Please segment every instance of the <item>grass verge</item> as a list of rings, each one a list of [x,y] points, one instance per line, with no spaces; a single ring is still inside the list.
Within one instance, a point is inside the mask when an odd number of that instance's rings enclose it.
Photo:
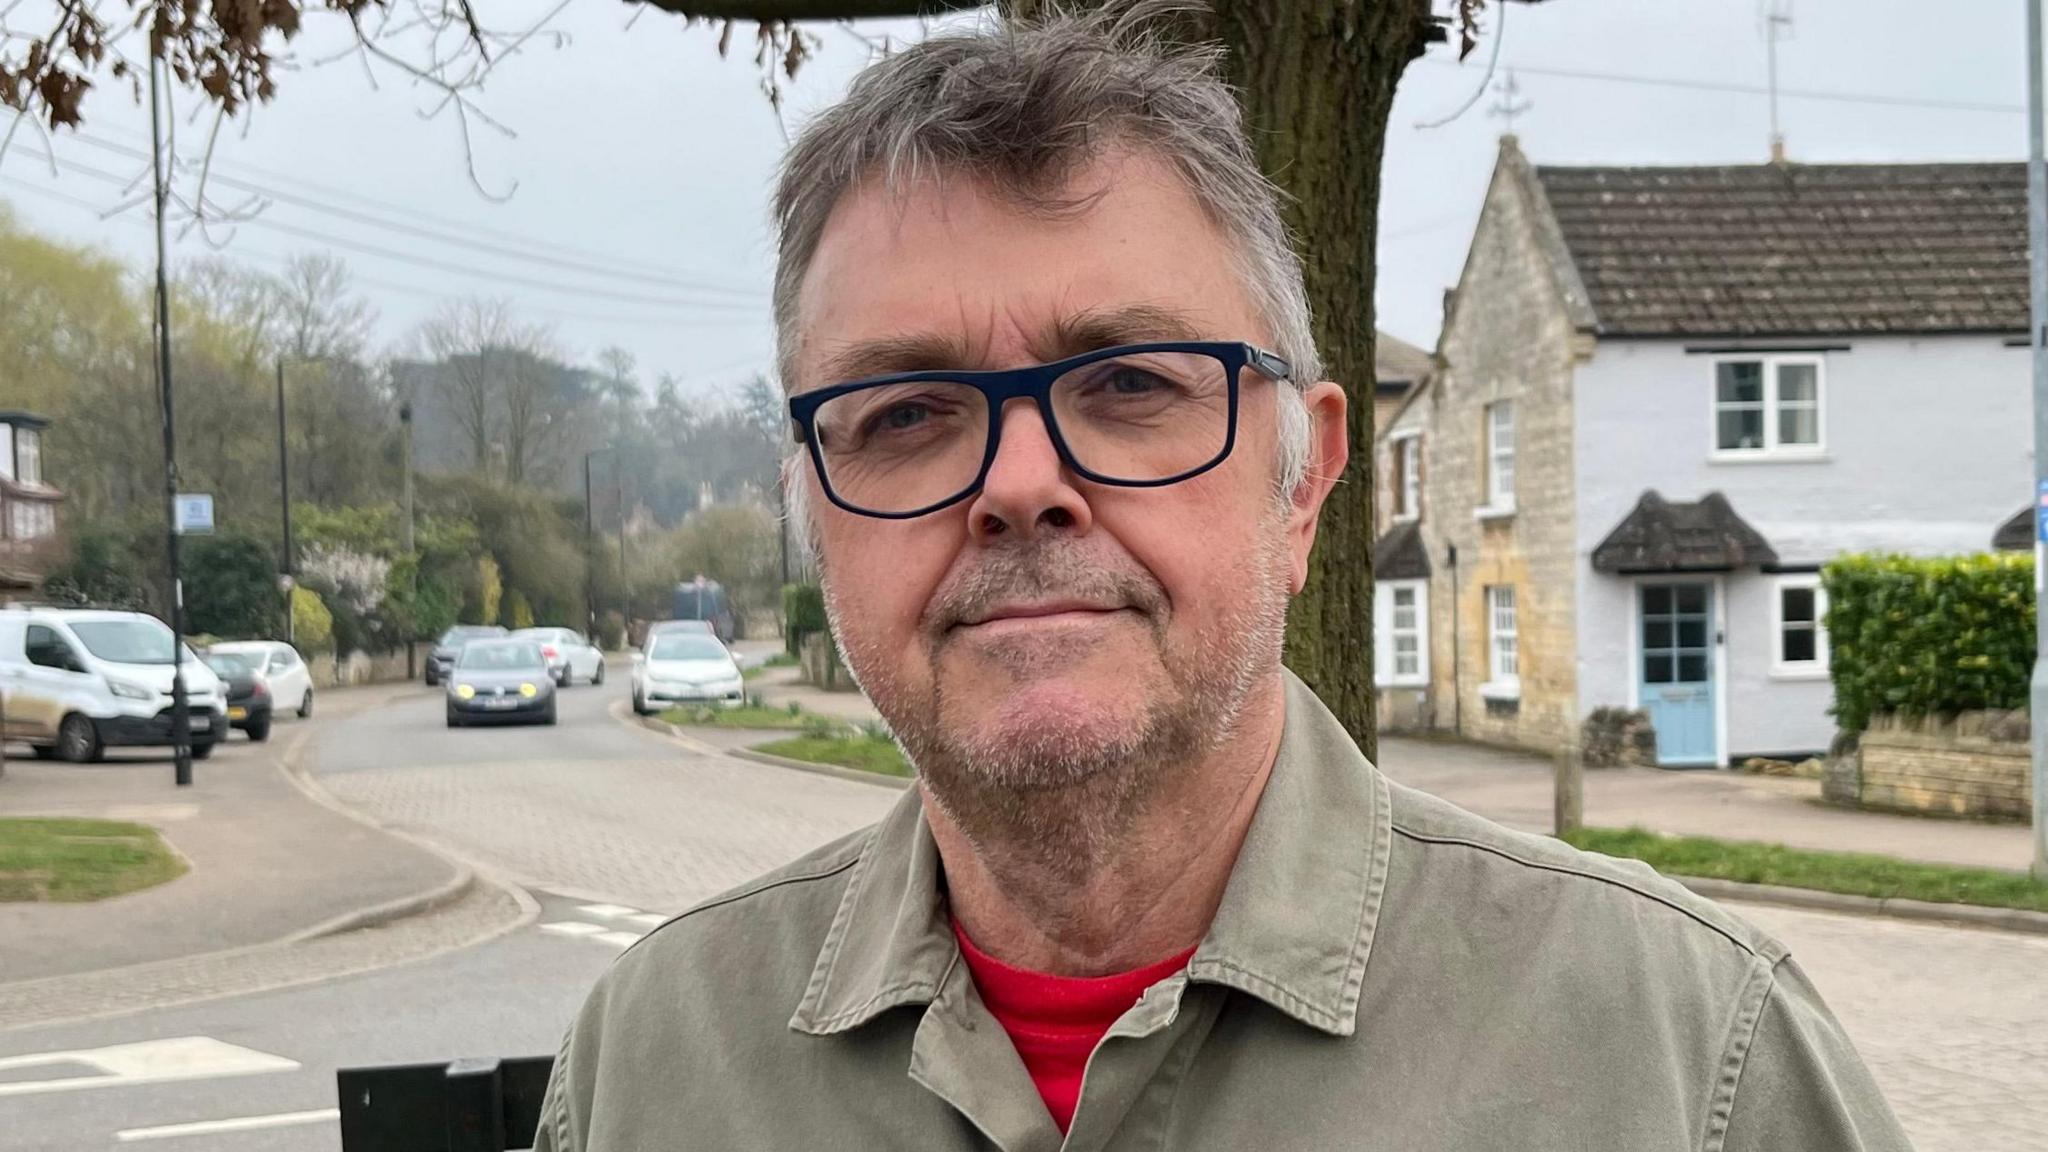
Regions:
[[[731,708],[708,706],[680,707],[669,708],[661,713],[661,719],[676,725],[748,729],[803,729],[807,717],[786,707],[770,707],[750,704]]]
[[[166,846],[154,830],[137,824],[85,819],[0,819],[0,902],[90,902],[154,886],[183,875],[186,864]]]
[[[869,733],[841,734],[822,734],[814,732],[758,746],[757,751],[786,758],[826,764],[900,777],[912,776],[910,765],[892,739]]]
[[[1696,837],[1670,837],[1639,828],[1619,829],[1585,828],[1565,838],[1578,848],[1614,856],[1638,859],[1667,874],[1817,890],[1852,895],[2048,912],[2048,885],[2017,873],[1915,862],[1884,856],[1799,850],[1775,844]]]
[[[743,678],[750,680],[759,676],[771,669],[776,669],[793,666],[798,663],[797,658],[785,652],[776,654],[760,664],[743,669]]]

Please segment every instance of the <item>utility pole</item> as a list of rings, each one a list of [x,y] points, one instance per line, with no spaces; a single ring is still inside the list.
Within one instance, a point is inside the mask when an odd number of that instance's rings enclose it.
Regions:
[[[622,461],[615,450],[612,455],[619,528],[619,563],[622,609],[622,614],[630,625],[632,606],[631,598],[632,588],[627,569],[627,511],[624,498]]]
[[[171,732],[174,751],[174,777],[176,786],[185,787],[192,783],[191,731],[186,684],[183,672],[184,622],[180,541],[176,510],[178,482],[165,229],[167,190],[164,171],[159,88],[160,61],[152,54],[150,61],[150,82],[156,250],[156,321],[158,340],[158,367],[164,452],[167,552],[171,589],[170,605],[172,684]]]
[[[276,386],[278,431],[277,435],[282,529],[282,571],[285,578],[286,598],[285,613],[287,642],[295,643],[295,621],[291,606],[291,589],[295,580],[294,548],[291,521],[291,500],[289,483],[285,373],[285,361],[281,356],[276,363]]]
[[[2031,710],[2033,874],[2038,880],[2048,880],[2048,610],[2048,504],[2048,153],[2044,153],[2043,21],[2042,0],[2029,0],[2027,10],[2029,125],[2028,202],[2030,253],[2030,332],[2035,438],[2034,451],[2036,530],[2035,563],[2037,650],[2030,691]]]
[[[585,531],[584,547],[586,598],[586,608],[588,620],[588,636],[596,637],[598,620],[596,603],[594,525],[592,506],[592,452],[586,452],[583,459]]]
[[[408,386],[408,398],[402,401],[399,412],[401,428],[403,541],[405,553],[411,564],[411,589],[416,607],[418,587],[418,557],[416,549],[414,515],[413,438],[413,409]],[[409,682],[416,673],[415,658],[417,635],[407,635],[406,642],[408,665],[407,677]],[[417,619],[411,632],[417,633]]]

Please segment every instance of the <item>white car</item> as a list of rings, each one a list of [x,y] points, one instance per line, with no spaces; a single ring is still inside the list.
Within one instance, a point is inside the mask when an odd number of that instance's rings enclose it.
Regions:
[[[540,645],[551,676],[559,686],[566,687],[579,678],[592,685],[600,685],[604,682],[605,668],[604,653],[573,629],[558,627],[535,627],[515,631],[513,636],[534,641]]]
[[[730,651],[712,634],[693,631],[663,631],[648,638],[646,651],[636,659],[633,672],[632,699],[635,712],[644,716],[668,704],[703,703],[734,706],[744,702],[744,683],[742,673]]]
[[[292,645],[279,641],[234,641],[212,644],[207,651],[242,656],[253,665],[268,687],[276,710],[294,709],[299,717],[308,719],[313,713],[314,693],[309,670]]]
[[[0,705],[6,737],[30,744],[39,759],[59,758],[77,763],[98,761],[107,746],[170,746],[173,726],[173,666],[170,628],[152,616],[133,612],[35,608],[0,610]],[[179,663],[186,691],[190,746],[194,759],[205,759],[228,734],[225,693],[218,676],[185,645]]]

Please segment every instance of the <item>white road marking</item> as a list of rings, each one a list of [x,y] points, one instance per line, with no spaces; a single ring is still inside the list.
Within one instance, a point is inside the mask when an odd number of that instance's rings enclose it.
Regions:
[[[592,938],[623,948],[627,947],[637,942],[641,938],[640,934],[618,931],[607,931]]]
[[[644,913],[625,917],[623,919],[650,929],[657,927],[667,922],[671,917],[658,913]]]
[[[117,1142],[125,1142],[272,1128],[339,1121],[339,1109],[330,1108],[310,1111],[233,1118],[121,1130],[116,1133]]]
[[[50,1052],[0,1058],[0,1072],[78,1063],[101,1070],[96,1075],[0,1083],[0,1097],[298,1070],[300,1065],[295,1061],[218,1041],[209,1037],[191,1036],[82,1050]]]
[[[584,914],[604,918],[611,918],[627,916],[637,914],[640,910],[635,908],[611,904],[582,905],[578,910]]]
[[[541,930],[570,936],[585,936],[598,934],[606,931],[602,926],[581,921],[552,922],[540,926]]]

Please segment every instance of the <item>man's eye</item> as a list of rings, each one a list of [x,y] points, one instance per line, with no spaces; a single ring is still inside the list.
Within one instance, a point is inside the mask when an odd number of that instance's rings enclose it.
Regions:
[[[927,420],[930,415],[929,408],[922,404],[903,403],[892,406],[879,415],[878,424],[881,428],[889,430],[899,430],[912,427]]]
[[[1106,390],[1116,395],[1127,396],[1142,395],[1170,388],[1170,383],[1155,374],[1134,368],[1118,368],[1107,375],[1103,383]]]

